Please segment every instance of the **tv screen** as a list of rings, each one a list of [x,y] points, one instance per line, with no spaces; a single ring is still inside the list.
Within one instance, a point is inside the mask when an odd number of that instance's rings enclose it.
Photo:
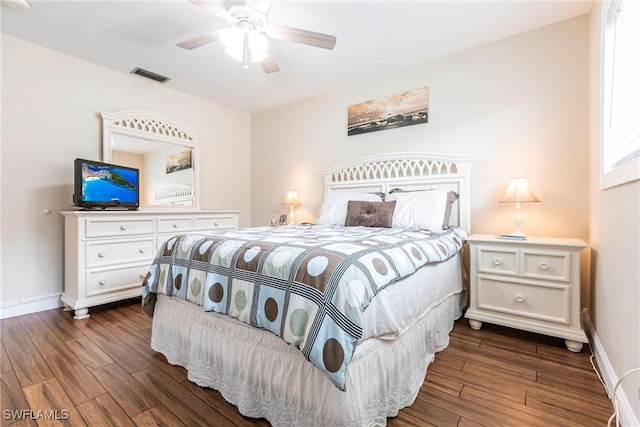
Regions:
[[[76,158],[74,166],[74,204],[80,208],[95,209],[120,208],[137,209],[139,205],[139,170],[134,168]]]

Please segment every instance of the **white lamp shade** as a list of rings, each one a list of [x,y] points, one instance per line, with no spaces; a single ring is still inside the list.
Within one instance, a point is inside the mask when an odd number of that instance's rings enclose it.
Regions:
[[[538,202],[540,201],[533,193],[529,185],[527,178],[523,177],[518,177],[516,178],[511,178],[506,191],[500,203],[515,203]]]
[[[292,206],[301,206],[301,204],[298,195],[296,191],[292,190],[288,191],[283,201],[282,202],[283,205]]]

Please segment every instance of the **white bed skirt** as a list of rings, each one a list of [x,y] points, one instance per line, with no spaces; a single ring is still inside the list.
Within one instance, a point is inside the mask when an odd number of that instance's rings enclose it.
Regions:
[[[347,372],[346,392],[339,391],[324,374],[303,357],[299,350],[287,344],[271,332],[253,328],[232,318],[214,313],[203,312],[201,307],[159,294],[154,313],[151,347],[165,355],[169,363],[185,367],[188,371],[188,378],[199,385],[216,389],[245,416],[268,419],[274,426],[362,426],[385,425],[387,417],[395,417],[400,409],[412,405],[424,380],[428,366],[433,360],[434,354],[447,346],[454,320],[460,317],[463,303],[458,292],[434,303],[432,309],[408,331],[393,341],[371,339],[359,344]]]

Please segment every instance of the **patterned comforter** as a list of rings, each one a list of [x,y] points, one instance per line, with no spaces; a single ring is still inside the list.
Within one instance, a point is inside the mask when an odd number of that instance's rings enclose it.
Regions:
[[[345,390],[346,370],[362,332],[361,315],[371,301],[381,290],[430,263],[442,262],[456,254],[463,244],[466,232],[456,228],[435,233],[429,231],[362,227],[313,226],[257,227],[231,231],[219,234],[174,236],[165,243],[157,255],[143,283],[143,306],[151,314],[155,294],[160,293],[187,300],[203,307],[204,311],[213,311],[229,315],[254,326],[269,330],[297,348],[341,390]]]

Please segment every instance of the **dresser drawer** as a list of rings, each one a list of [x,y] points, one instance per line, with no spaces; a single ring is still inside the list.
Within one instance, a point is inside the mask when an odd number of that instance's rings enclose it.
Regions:
[[[191,217],[187,217],[183,218],[162,218],[158,220],[158,233],[178,233],[191,231],[193,228],[193,222]]]
[[[566,252],[534,251],[522,250],[522,261],[523,269],[522,276],[547,280],[553,280],[566,282],[570,282],[570,254]]]
[[[237,217],[231,216],[222,216],[218,217],[195,217],[195,223],[194,230],[202,231],[203,230],[228,229],[234,229],[238,227],[237,221]]]
[[[86,276],[86,296],[88,297],[138,287],[142,290],[142,282],[147,273],[151,263],[147,265],[124,268],[94,272],[88,272]]]
[[[86,229],[85,233],[87,238],[103,237],[124,236],[142,234],[154,234],[155,232],[154,221],[152,217],[147,219],[104,220],[98,219],[86,219]]]
[[[478,272],[498,274],[519,275],[518,260],[518,251],[514,249],[500,249],[481,246],[477,248],[477,268]]]
[[[477,276],[477,308],[521,317],[525,317],[558,323],[569,324],[570,320],[569,302],[570,298],[570,286],[548,283],[521,282],[512,280],[508,281],[492,277]]]
[[[152,260],[155,254],[154,237],[144,239],[113,242],[86,243],[86,267],[90,268],[118,264]]]

